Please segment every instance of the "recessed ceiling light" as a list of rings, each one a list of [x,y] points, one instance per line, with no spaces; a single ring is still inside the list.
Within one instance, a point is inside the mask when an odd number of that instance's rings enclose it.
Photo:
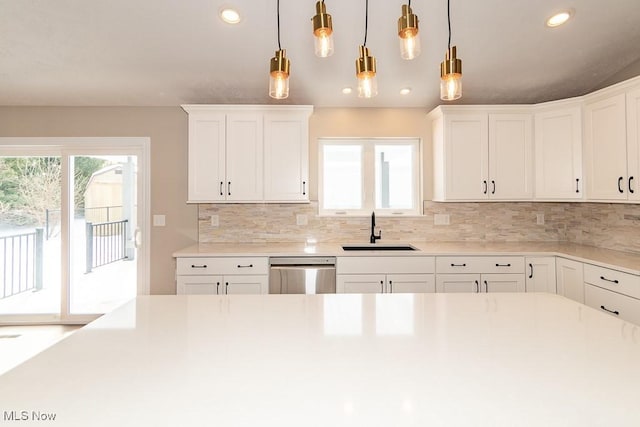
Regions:
[[[400,94],[403,95],[407,95],[411,92],[411,88],[403,88],[400,90]]]
[[[572,15],[572,11],[562,11],[552,16],[546,21],[546,25],[549,27],[556,27],[561,25],[568,21],[571,17]]]
[[[345,87],[342,89],[342,93],[346,95],[351,94],[352,92],[352,88],[350,87]]]
[[[219,14],[222,20],[227,23],[231,24],[235,24],[239,23],[241,19],[240,16],[239,12],[234,9],[227,7],[225,7],[220,10]]]

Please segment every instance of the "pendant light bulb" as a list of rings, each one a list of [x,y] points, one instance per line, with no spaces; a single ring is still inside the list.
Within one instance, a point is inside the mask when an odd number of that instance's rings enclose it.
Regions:
[[[289,94],[289,85],[290,63],[289,59],[286,56],[286,49],[276,50],[274,57],[270,59],[270,73],[269,96],[276,99],[286,99]]]
[[[413,14],[410,5],[402,5],[402,14],[398,21],[398,33],[400,45],[400,51],[402,59],[411,60],[420,55],[420,43],[418,23],[418,19],[417,15]]]
[[[318,1],[316,4],[316,14],[312,19],[313,24],[314,42],[315,54],[319,57],[327,57],[332,55],[334,50],[332,22],[331,15],[326,13],[326,7],[323,1]]]
[[[462,61],[456,57],[456,47],[452,46],[445,54],[445,59],[441,64],[441,73],[440,96],[441,100],[446,101],[452,101],[461,98],[462,94]]]
[[[356,61],[356,74],[358,85],[358,97],[365,98],[370,98],[376,96],[378,92],[376,76],[376,62],[375,57],[369,55],[369,49],[362,45],[359,48],[359,57]]]

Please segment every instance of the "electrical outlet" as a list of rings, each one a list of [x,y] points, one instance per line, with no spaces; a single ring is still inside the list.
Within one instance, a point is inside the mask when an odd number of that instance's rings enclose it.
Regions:
[[[434,217],[434,225],[449,225],[450,223],[450,215],[448,214],[435,214]]]
[[[543,213],[539,213],[535,215],[537,216],[536,217],[537,225],[544,225],[545,223],[544,215]]]
[[[217,215],[211,215],[210,220],[210,222],[211,226],[216,227],[220,226],[219,225],[219,216]]]
[[[158,227],[164,227],[166,224],[166,219],[165,215],[153,215],[153,226]]]
[[[297,214],[296,217],[296,224],[300,226],[303,226],[308,224],[308,219],[307,215],[301,214]]]

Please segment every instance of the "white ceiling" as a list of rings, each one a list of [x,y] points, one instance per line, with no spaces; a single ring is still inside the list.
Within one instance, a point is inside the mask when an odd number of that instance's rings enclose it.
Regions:
[[[282,102],[267,97],[269,60],[277,49],[275,0],[0,0],[0,105],[29,105],[172,106],[191,103],[261,103],[312,104],[318,107],[432,107],[439,104],[439,69],[447,44],[446,0],[413,0],[412,7],[420,19],[422,55],[413,62],[400,59],[396,30],[403,0],[369,0],[369,31],[367,45],[377,59],[379,95],[372,99],[360,99],[354,94],[342,95],[341,88],[355,85],[355,60],[364,37],[365,0],[325,0],[325,4],[334,21],[335,54],[326,60],[314,57],[310,17],[314,14],[314,0],[281,0],[281,41],[291,61],[290,97]],[[451,0],[452,40],[463,63],[463,103],[531,103],[585,94],[640,59],[640,0],[482,0]],[[550,14],[566,7],[575,9],[575,17],[564,26],[549,30],[543,23]],[[222,22],[216,13],[224,5],[233,5],[242,13],[243,21],[234,27]],[[412,87],[411,95],[403,96],[398,93],[402,87]]]

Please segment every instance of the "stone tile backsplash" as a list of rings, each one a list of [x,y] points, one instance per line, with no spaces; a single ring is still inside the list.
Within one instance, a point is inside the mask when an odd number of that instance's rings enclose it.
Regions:
[[[406,218],[376,217],[377,230],[382,230],[382,240],[419,241],[566,241],[611,249],[634,252],[640,252],[640,205],[634,204],[509,202],[505,203],[441,203],[426,201],[424,205],[424,216]],[[199,242],[301,242],[312,237],[319,242],[356,242],[367,243],[370,233],[370,217],[318,217],[317,201],[305,204],[199,204]],[[434,214],[449,214],[450,225],[434,225]],[[306,216],[307,225],[296,225],[298,215]],[[211,226],[211,215],[218,215],[219,227]],[[537,214],[544,214],[544,225],[537,225]]]

